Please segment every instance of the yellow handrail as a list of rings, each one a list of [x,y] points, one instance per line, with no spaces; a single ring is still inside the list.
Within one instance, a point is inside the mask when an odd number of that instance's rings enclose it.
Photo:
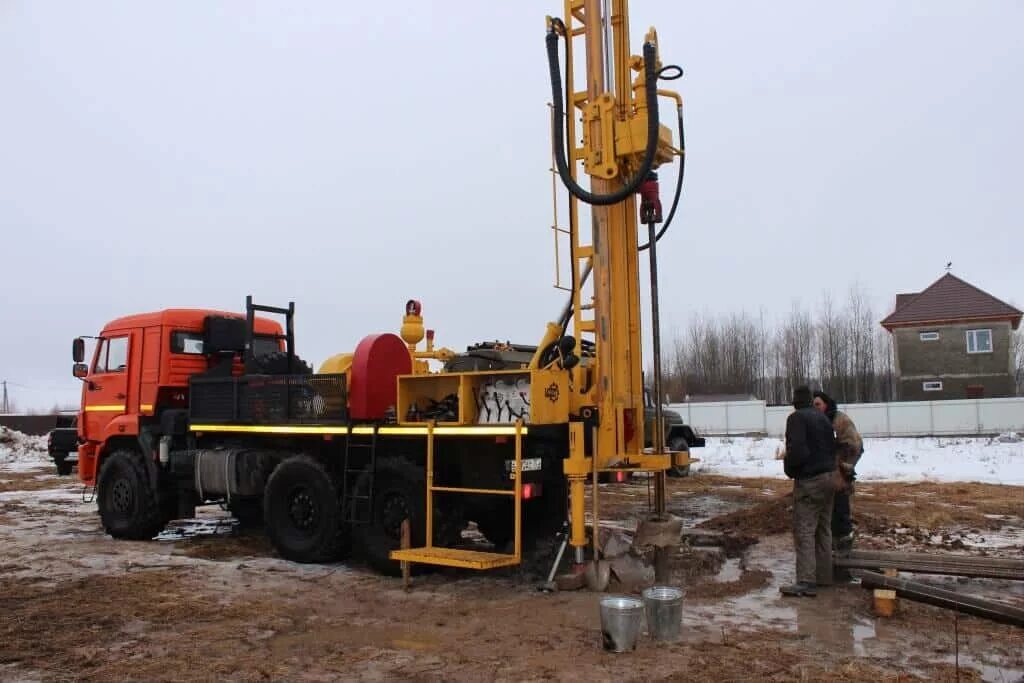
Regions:
[[[494,495],[503,495],[510,496],[516,493],[510,490],[496,489],[483,489],[473,488],[451,487],[431,487],[431,491],[440,492],[460,493],[469,494]]]
[[[433,482],[434,469],[433,465],[434,455],[434,423],[432,420],[427,426],[427,451],[426,474],[427,481],[426,502],[426,548],[433,548],[433,493],[434,489]]]
[[[514,556],[517,561],[521,560],[521,516],[522,494],[522,428],[523,424],[521,418],[515,422],[515,441],[514,490]]]

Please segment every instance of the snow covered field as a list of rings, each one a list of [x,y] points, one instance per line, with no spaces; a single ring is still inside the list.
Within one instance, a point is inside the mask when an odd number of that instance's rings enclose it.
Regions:
[[[13,472],[23,472],[52,466],[52,461],[47,454],[47,436],[32,436],[0,426],[0,471]]]
[[[1024,485],[1024,441],[1005,442],[997,438],[932,437],[928,438],[866,438],[864,446],[865,452],[857,467],[859,481],[936,481],[945,482],[968,481],[998,484]],[[707,438],[708,446],[694,450],[693,455],[702,461],[692,466],[693,471],[728,476],[785,478],[782,461],[775,459],[776,453],[783,448],[783,439],[750,437]]]

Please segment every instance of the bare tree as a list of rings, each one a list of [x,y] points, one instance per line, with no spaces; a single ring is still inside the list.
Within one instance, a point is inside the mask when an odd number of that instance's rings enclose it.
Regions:
[[[894,347],[891,334],[886,330],[877,330],[875,337],[876,356],[878,360],[878,383],[877,400],[884,402],[894,401],[896,397],[895,384],[896,379]]]
[[[841,402],[889,401],[894,399],[895,364],[890,336],[878,327],[867,296],[858,285],[850,289],[844,308],[837,309],[830,294],[825,293],[815,316],[795,302],[788,316],[774,324],[767,322],[762,311],[756,318],[744,312],[714,316],[706,313],[692,317],[684,332],[676,331],[671,347],[663,361],[667,371],[666,385],[673,396],[713,393],[750,393],[772,404],[787,404],[796,385],[804,384],[819,385]],[[1024,363],[1023,349],[1017,356]]]

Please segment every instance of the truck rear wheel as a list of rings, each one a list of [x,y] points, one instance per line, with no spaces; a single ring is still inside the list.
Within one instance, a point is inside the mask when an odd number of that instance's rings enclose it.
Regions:
[[[267,534],[279,554],[286,559],[302,563],[319,563],[337,560],[345,553],[346,543],[338,490],[333,479],[320,462],[306,455],[298,455],[286,459],[275,468],[267,481],[264,498],[264,517]]]
[[[389,457],[378,460],[374,477],[372,520],[366,524],[354,527],[354,535],[365,559],[372,568],[385,575],[398,576],[401,572],[400,563],[389,558],[390,551],[400,549],[402,521],[410,519],[410,539],[412,548],[425,545],[425,477],[423,469],[404,457]],[[448,548],[461,540],[461,532],[465,525],[461,510],[450,497],[435,496],[434,515],[434,545]],[[366,495],[367,478],[363,478],[357,485],[358,495]],[[423,565],[413,565],[413,572],[421,572],[427,568]],[[443,501],[450,504],[442,507],[438,504]]]
[[[675,436],[670,439],[667,445],[669,450],[674,451],[689,451],[689,445],[684,436]],[[668,475],[674,477],[685,477],[689,475],[690,469],[689,465],[680,466],[672,465],[667,471]]]
[[[140,455],[128,450],[118,450],[107,457],[103,463],[97,484],[97,502],[101,521],[106,532],[116,539],[145,540],[152,538],[163,529],[169,519],[160,501],[157,483],[151,481],[147,466]]]
[[[392,576],[400,575],[400,563],[389,559],[389,553],[400,547],[402,521],[410,519],[411,547],[424,546],[425,518],[425,483],[423,470],[404,458],[387,458],[378,460],[374,481],[372,521],[354,529],[361,550],[368,564],[378,572]],[[360,495],[365,495],[366,481],[358,485]]]

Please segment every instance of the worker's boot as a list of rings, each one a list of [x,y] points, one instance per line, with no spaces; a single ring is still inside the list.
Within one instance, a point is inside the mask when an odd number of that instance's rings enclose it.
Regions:
[[[846,555],[852,550],[854,538],[854,533],[853,531],[843,536],[833,538],[833,549],[835,553],[842,555]]]
[[[793,584],[780,587],[780,593],[785,596],[802,597],[815,597],[817,594],[817,588],[816,584],[807,582],[797,582]]]

